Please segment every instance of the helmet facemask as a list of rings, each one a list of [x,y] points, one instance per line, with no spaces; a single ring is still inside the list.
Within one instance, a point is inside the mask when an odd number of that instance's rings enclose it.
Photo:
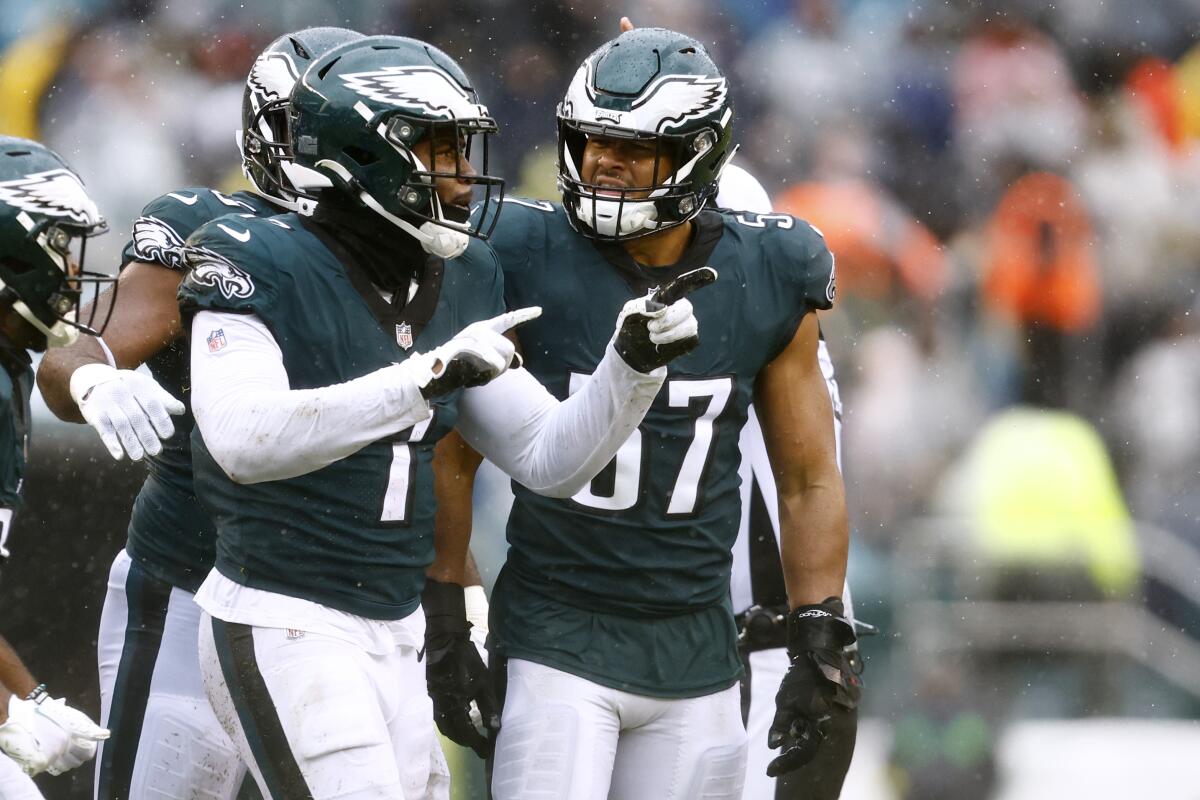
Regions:
[[[238,131],[239,147],[242,153],[245,174],[259,193],[288,208],[293,208],[298,193],[291,183],[282,165],[294,159],[287,122],[288,102],[286,97],[263,103],[248,114],[249,122],[243,130]],[[246,102],[251,104],[251,93],[247,91]]]
[[[48,347],[64,346],[73,342],[80,332],[95,336],[101,336],[115,308],[118,281],[116,276],[85,269],[88,238],[108,232],[107,224],[102,218],[89,225],[76,225],[49,218],[36,219],[22,212],[15,219],[27,232],[27,247],[21,249],[20,255],[8,254],[4,255],[0,278],[13,310],[45,337]],[[110,286],[112,291],[104,303],[97,302],[99,297]]]
[[[25,345],[34,349],[70,344],[80,331],[99,336],[112,310],[117,285],[115,276],[85,270],[87,238],[106,232],[107,225],[79,177],[58,156],[35,141],[0,136],[0,208],[0,304],[13,311],[44,339],[44,344],[35,337]],[[112,285],[112,294],[103,305],[97,301],[99,294]],[[79,306],[87,300],[90,310],[86,318],[81,320]]]
[[[424,237],[441,237],[445,234],[430,227],[437,226],[458,234],[487,240],[494,230],[504,189],[504,179],[489,175],[490,137],[499,130],[494,120],[489,117],[434,123],[401,113],[389,115],[384,127],[384,137],[413,167],[397,193],[404,212],[399,215],[402,224],[407,216],[415,218],[400,226],[424,242]],[[438,190],[438,180],[457,187],[470,187],[460,195],[462,202],[451,203],[444,200]],[[481,202],[481,213],[474,222],[469,221],[472,202]],[[476,186],[483,189],[481,197],[474,197]],[[418,232],[411,231],[411,224],[415,224]],[[462,239],[460,252],[467,245]],[[418,149],[427,153],[424,159]]]
[[[717,137],[711,130],[681,134],[656,134],[559,117],[559,189],[571,211],[572,221],[586,226],[588,235],[618,241],[642,237],[683,223],[694,217],[715,194],[715,185],[696,185],[690,178],[697,163],[715,144]],[[644,143],[653,159],[652,178],[649,185],[620,187],[601,185],[594,176],[591,181],[585,179],[584,154],[590,137]]]
[[[363,37],[357,32],[342,28],[319,27],[306,29],[279,37],[258,56],[247,78],[243,95],[242,128],[235,135],[242,158],[243,173],[260,195],[285,208],[296,210],[299,195],[288,175],[287,168],[293,157],[288,124],[289,94],[308,64],[328,50]]]

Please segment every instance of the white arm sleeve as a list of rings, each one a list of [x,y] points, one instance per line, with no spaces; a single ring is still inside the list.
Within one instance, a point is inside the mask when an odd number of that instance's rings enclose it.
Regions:
[[[396,364],[347,382],[314,389],[291,390],[279,345],[265,324],[255,315],[200,311],[193,320],[191,352],[192,410],[207,449],[232,481],[245,484],[284,479],[312,472],[348,456],[372,442],[405,429],[428,418],[431,411],[409,371]]]
[[[562,498],[576,494],[610,462],[619,448],[640,424],[667,375],[665,366],[646,375],[627,366],[610,344],[596,371],[579,390],[560,403],[525,369],[509,370],[489,384],[465,391],[459,407],[458,429],[468,443],[522,485],[539,494]]]

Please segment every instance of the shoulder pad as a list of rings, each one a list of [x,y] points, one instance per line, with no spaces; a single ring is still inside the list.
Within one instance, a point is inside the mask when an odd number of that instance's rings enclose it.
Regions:
[[[183,248],[184,263],[188,273],[181,285],[180,301],[199,308],[261,313],[261,307],[272,302],[278,280],[278,260],[274,254],[281,249],[280,241],[296,228],[276,217],[258,217],[248,214],[225,215],[203,225],[190,236]]]
[[[262,214],[265,207],[205,187],[193,187],[165,193],[146,205],[132,227],[132,236],[123,253],[123,263],[138,261],[157,264],[172,269],[183,269],[182,246],[189,236],[204,224],[216,218],[235,213]]]
[[[528,260],[529,253],[541,249],[545,244],[547,227],[554,224],[555,218],[562,214],[561,205],[554,202],[517,197],[504,197],[498,223],[489,241],[505,271],[520,267]]]
[[[822,310],[832,308],[836,292],[834,258],[826,245],[823,233],[806,221],[782,213],[760,214],[738,212],[731,215],[736,224],[757,230],[765,267],[773,272],[782,287],[790,287],[798,296],[798,301],[814,309]]]

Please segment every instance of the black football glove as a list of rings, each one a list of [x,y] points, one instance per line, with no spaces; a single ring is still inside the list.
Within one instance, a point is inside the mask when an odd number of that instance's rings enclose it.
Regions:
[[[428,692],[433,702],[435,723],[444,736],[461,745],[470,748],[481,758],[486,758],[491,754],[500,723],[487,668],[470,638],[471,625],[466,619],[463,586],[427,579],[421,601],[426,615],[425,655]],[[483,725],[483,733],[471,722],[470,706],[473,700],[478,706]]]
[[[461,389],[484,385],[507,370],[521,366],[521,360],[514,344],[504,334],[511,329],[540,315],[541,307],[529,307],[512,311],[490,319],[476,322],[466,327],[448,341],[424,354],[416,354],[407,361],[417,373],[417,381],[423,396],[428,400],[448,394]]]
[[[717,272],[710,267],[703,267],[683,274],[664,286],[652,290],[645,296],[625,303],[617,322],[617,331],[613,344],[616,351],[631,368],[643,373],[648,373],[695,348],[699,343],[698,325],[686,295],[717,280]]]
[[[844,611],[840,598],[832,597],[819,604],[801,606],[791,611],[787,619],[788,651],[791,664],[776,696],[776,713],[769,731],[768,746],[772,749],[784,748],[767,766],[767,776],[775,777],[802,767],[814,758],[824,738],[822,723],[828,719],[833,702],[852,708],[857,704],[861,683],[851,669],[845,648],[856,642],[854,627],[844,617]]]

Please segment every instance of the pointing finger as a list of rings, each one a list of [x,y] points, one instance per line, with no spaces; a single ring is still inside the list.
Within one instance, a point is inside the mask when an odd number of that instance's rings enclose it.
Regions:
[[[533,306],[511,311],[496,317],[489,321],[490,327],[498,333],[502,333],[531,320],[535,319],[541,315],[543,309],[539,306]]]
[[[670,305],[690,293],[714,282],[718,276],[717,270],[707,266],[684,273],[656,291],[652,299],[665,305]]]

